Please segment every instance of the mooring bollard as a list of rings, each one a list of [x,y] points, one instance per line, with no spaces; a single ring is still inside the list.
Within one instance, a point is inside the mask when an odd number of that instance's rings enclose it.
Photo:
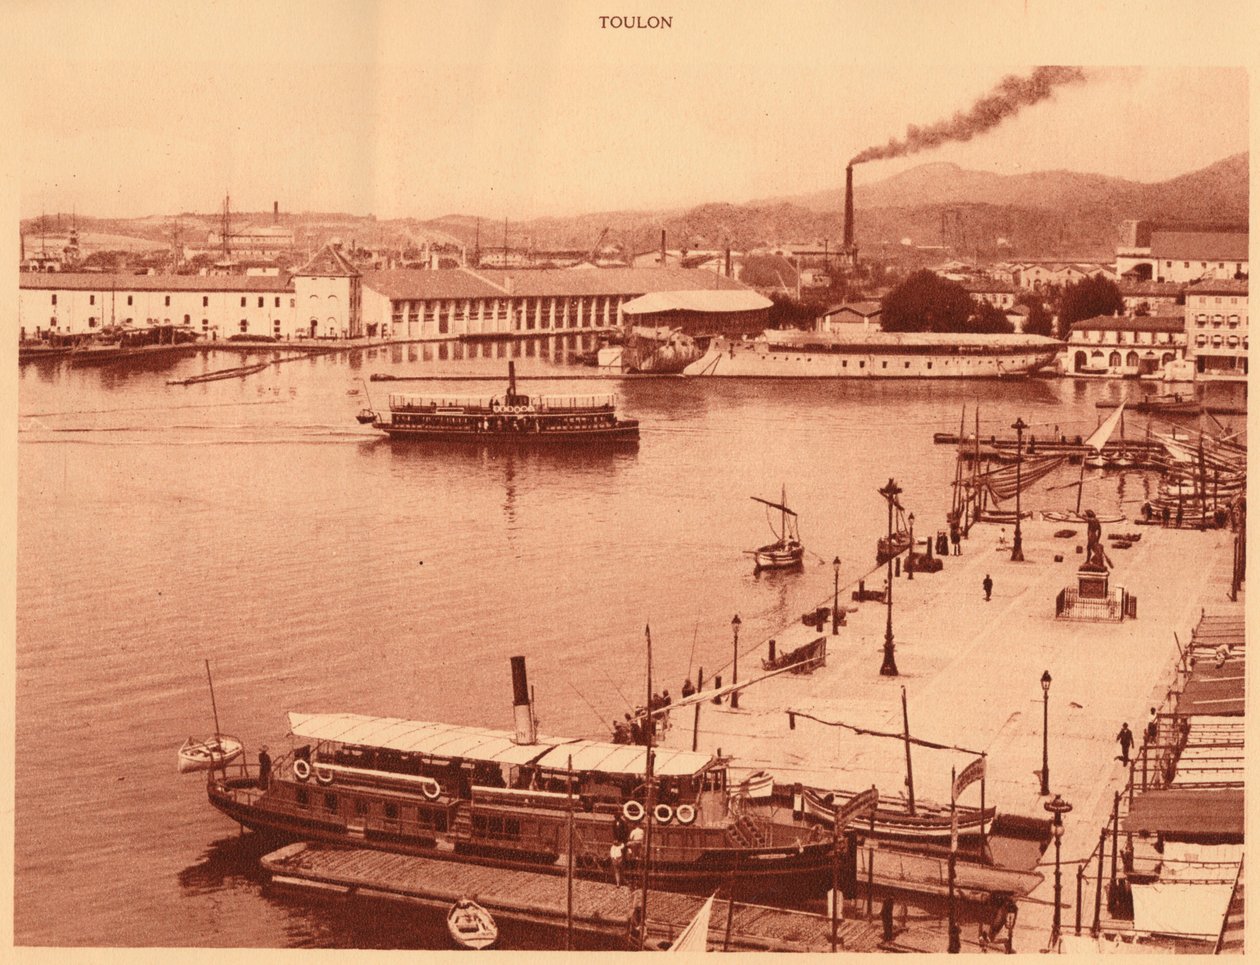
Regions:
[[[720,690],[722,686],[722,677],[718,674],[714,679],[714,686],[716,690]],[[715,704],[721,704],[721,696],[714,696],[711,701]]]
[[[772,665],[776,661],[776,642],[773,638],[769,640],[768,648],[769,650],[769,660]]]

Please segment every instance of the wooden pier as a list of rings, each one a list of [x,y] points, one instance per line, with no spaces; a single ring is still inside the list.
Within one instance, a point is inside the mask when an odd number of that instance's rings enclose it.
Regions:
[[[297,842],[262,857],[261,864],[270,875],[273,886],[386,900],[445,910],[462,897],[472,897],[497,919],[559,929],[566,927],[567,885],[565,877],[545,873],[514,870],[366,849],[356,849]],[[713,950],[821,952],[831,949],[831,920],[823,915],[735,902],[733,913],[725,900],[716,900],[712,911],[709,942]],[[579,879],[573,887],[574,931],[615,940],[628,940],[630,917],[641,896],[639,888]],[[700,910],[704,897],[652,890],[648,902],[648,943],[671,942]],[[839,921],[838,945],[842,951],[877,951],[882,940],[881,926],[865,921]]]

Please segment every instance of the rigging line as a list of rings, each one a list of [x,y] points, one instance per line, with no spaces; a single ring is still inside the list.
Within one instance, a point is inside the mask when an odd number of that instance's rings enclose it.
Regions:
[[[690,681],[691,670],[694,663],[694,657],[698,636],[698,628],[700,620],[699,615],[699,608],[697,608],[697,615],[693,632],[693,641],[687,671],[686,679]]]
[[[599,720],[601,725],[601,729],[607,728],[607,723],[599,712],[590,702],[571,682],[566,680],[565,683],[579,696],[592,712]]]
[[[891,733],[878,731],[840,722],[824,720],[804,712],[792,710],[787,710],[789,716],[802,717],[824,725],[846,729],[860,735],[893,738],[932,749],[952,750],[981,756],[984,752],[955,745],[950,745],[927,741],[919,738],[909,737],[903,733]]]
[[[628,700],[612,678],[604,671],[603,667],[597,664],[596,667],[604,678],[617,692],[625,704],[627,708],[633,712],[635,709],[634,705]]]

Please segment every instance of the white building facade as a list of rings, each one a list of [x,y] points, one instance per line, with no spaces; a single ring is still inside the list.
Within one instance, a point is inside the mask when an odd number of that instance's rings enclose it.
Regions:
[[[1188,357],[1194,362],[1196,378],[1246,380],[1248,371],[1248,282],[1244,280],[1225,279],[1204,281],[1190,286],[1186,293],[1186,327],[1188,338]]]
[[[1170,364],[1174,365],[1186,356],[1185,320],[1180,316],[1162,317],[1101,316],[1073,323],[1067,341],[1067,374],[1081,376],[1132,377],[1136,376],[1159,377]]]

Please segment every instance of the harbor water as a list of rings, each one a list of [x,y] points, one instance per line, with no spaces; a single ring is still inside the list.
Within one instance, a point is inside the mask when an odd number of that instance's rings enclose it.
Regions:
[[[887,527],[887,506],[876,491],[893,476],[919,535],[944,530],[956,452],[932,443],[933,432],[972,431],[978,404],[982,437],[1010,435],[1017,416],[1038,436],[1087,434],[1100,421],[1096,403],[1139,391],[1135,382],[1034,379],[1013,381],[695,380],[676,378],[573,383],[561,378],[594,371],[565,364],[560,355],[594,346],[570,342],[404,345],[289,360],[247,377],[180,387],[166,381],[243,363],[238,353],[199,354],[142,367],[80,369],[52,361],[20,369],[16,696],[15,940],[19,945],[449,947],[441,920],[400,911],[373,917],[338,904],[279,895],[263,888],[257,843],[207,804],[202,777],[176,774],[175,752],[185,738],[215,729],[203,661],[210,660],[221,729],[244,739],[251,760],[261,744],[284,748],[287,711],[353,712],[512,728],[509,656],[526,655],[543,733],[608,738],[611,721],[645,700],[644,626],[651,626],[657,687],[677,695],[689,674],[730,674],[732,615],[739,614],[741,650],[833,596],[833,558],[839,556],[841,592],[874,569],[875,542]],[[622,414],[642,421],[638,449],[563,452],[392,443],[354,419],[369,399],[380,410],[390,391],[488,396],[503,392],[509,354],[523,377],[522,393],[616,390]],[[748,497],[776,498],[784,486],[807,550],[803,572],[756,574],[744,551],[770,541],[775,514]],[[1134,515],[1157,486],[1153,474],[1089,472],[1085,505]],[[1024,507],[1071,509],[1079,470],[1073,466],[1038,483]],[[377,372],[400,376],[478,374],[482,383],[366,382]],[[1219,404],[1245,406],[1244,386],[1212,385],[1208,397]],[[1147,417],[1131,416],[1127,435],[1143,437]],[[509,945],[547,944],[543,937],[512,934]]]

